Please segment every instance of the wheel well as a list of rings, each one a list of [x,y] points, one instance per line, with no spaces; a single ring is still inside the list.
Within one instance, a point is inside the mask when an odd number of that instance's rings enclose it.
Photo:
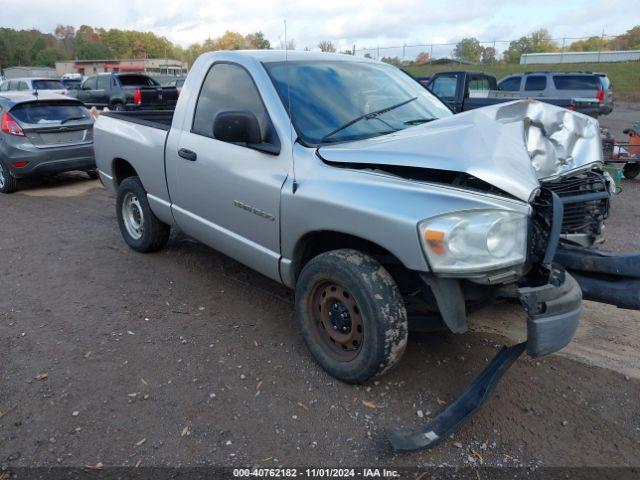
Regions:
[[[354,249],[371,256],[387,267],[387,265],[403,266],[401,262],[389,251],[375,243],[359,237],[343,233],[332,231],[317,231],[305,235],[299,242],[294,254],[295,276],[296,280],[305,264],[317,255],[333,250],[348,248]]]
[[[115,182],[118,185],[126,178],[134,176],[138,176],[137,172],[131,164],[127,161],[123,159],[118,158],[113,161],[113,170]]]

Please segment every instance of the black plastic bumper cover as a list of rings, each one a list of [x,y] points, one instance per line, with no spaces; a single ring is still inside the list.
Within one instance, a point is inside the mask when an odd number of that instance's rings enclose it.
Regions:
[[[457,430],[477,413],[488,400],[504,374],[522,353],[526,349],[528,354],[533,357],[544,355],[560,350],[570,342],[577,328],[582,309],[581,302],[582,296],[579,284],[568,274],[559,268],[553,268],[549,273],[549,283],[539,287],[530,287],[520,288],[517,293],[527,313],[527,341],[510,347],[504,347],[484,370],[454,402],[423,427],[415,429],[387,429],[386,436],[395,451],[407,451],[431,447]]]
[[[557,251],[554,260],[568,269],[588,273],[594,273],[619,277],[627,277],[640,279],[640,253],[623,253],[606,251],[573,246],[561,245]]]
[[[616,278],[600,278],[573,272],[572,274],[578,282],[582,290],[585,299],[591,300],[614,305],[620,308],[634,310],[640,310],[640,279]]]
[[[619,253],[579,247],[562,245],[558,250],[555,256],[555,260],[569,270],[582,288],[584,298],[586,299],[614,305],[620,308],[640,310],[640,253]]]
[[[519,289],[520,300],[527,312],[527,353],[532,357],[537,357],[549,354],[559,350],[566,346],[572,339],[577,328],[582,310],[582,292],[580,286],[572,276],[562,271],[553,271],[551,283],[540,287],[528,287]]]
[[[502,376],[524,351],[526,343],[522,343],[509,347],[504,347],[484,370],[465,391],[464,393],[430,422],[418,429],[387,429],[386,435],[394,450],[401,451],[409,451],[433,446],[456,431],[467,421],[475,415],[488,400]]]

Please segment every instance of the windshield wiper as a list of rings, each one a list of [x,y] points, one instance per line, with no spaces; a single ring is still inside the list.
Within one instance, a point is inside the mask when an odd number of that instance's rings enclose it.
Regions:
[[[417,118],[419,119],[415,119],[409,120],[404,122],[405,125],[417,125],[425,123],[436,120],[436,118]]]
[[[84,116],[79,116],[77,117],[70,117],[65,119],[60,122],[60,124],[63,124],[70,121],[83,120],[87,118]]]
[[[416,100],[419,97],[413,97],[409,99],[394,105],[361,115],[346,123],[342,125],[336,129],[330,132],[320,139],[320,143],[323,143],[326,139],[343,130],[358,122],[363,119],[369,119],[374,118],[382,114],[400,107],[409,103]]]

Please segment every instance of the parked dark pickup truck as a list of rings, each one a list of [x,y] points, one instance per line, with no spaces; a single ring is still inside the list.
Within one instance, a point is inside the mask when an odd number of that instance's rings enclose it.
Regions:
[[[456,113],[496,104],[512,101],[522,98],[521,94],[499,90],[496,78],[492,75],[483,72],[463,71],[437,72],[428,83],[427,88],[434,93]],[[592,115],[596,112],[598,107],[597,103],[585,99],[530,97],[543,102],[583,113]]]
[[[72,95],[79,99],[88,107],[102,108],[107,107],[112,110],[118,111],[131,110],[174,110],[179,93],[176,87],[163,87],[153,79],[145,75],[137,74],[120,74],[106,73],[88,77],[84,82],[79,90],[74,91]]]

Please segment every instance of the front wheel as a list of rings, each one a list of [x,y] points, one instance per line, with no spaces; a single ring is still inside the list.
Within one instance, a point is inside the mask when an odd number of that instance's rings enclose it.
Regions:
[[[170,226],[164,223],[157,218],[150,208],[143,185],[138,177],[129,177],[121,182],[117,192],[116,212],[121,233],[126,243],[134,250],[144,253],[158,251],[166,245],[170,234]]]
[[[0,161],[0,193],[4,193],[6,194],[11,193],[15,191],[17,186],[17,181],[15,177],[13,177],[11,173],[5,165]]]
[[[356,250],[342,249],[321,254],[307,263],[300,274],[296,287],[295,298],[295,311],[305,342],[317,362],[334,377],[349,383],[363,383],[382,374],[396,364],[403,355],[407,343],[408,333],[407,316],[402,297],[391,275],[374,259]]]

